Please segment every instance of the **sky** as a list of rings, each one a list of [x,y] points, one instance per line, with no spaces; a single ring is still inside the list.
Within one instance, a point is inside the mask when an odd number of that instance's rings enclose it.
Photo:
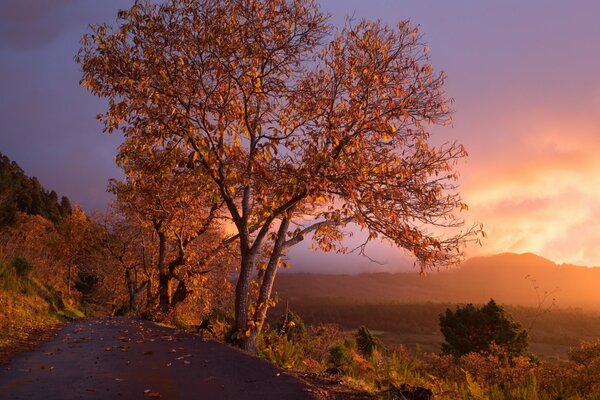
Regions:
[[[465,219],[483,223],[488,237],[481,247],[468,248],[467,256],[508,252],[532,252],[558,262],[600,267],[600,68],[600,23],[600,2],[589,0],[514,0],[492,1],[470,0],[319,0],[322,9],[332,15],[332,23],[341,24],[345,17],[379,19],[391,25],[405,18],[419,25],[430,48],[433,68],[447,72],[446,92],[454,101],[453,126],[433,129],[433,141],[459,141],[470,154],[459,166],[461,177],[461,194],[470,207]],[[104,134],[94,115],[104,111],[105,103],[79,87],[80,72],[74,58],[88,23],[114,22],[118,9],[128,7],[130,0],[0,0],[0,152],[18,162],[28,175],[37,176],[44,186],[69,197],[89,211],[103,208],[111,197],[106,192],[107,179],[121,176],[113,161],[121,137]],[[410,263],[403,252],[385,245],[374,245],[369,252],[379,263],[354,255],[344,257],[315,255],[302,244],[290,253],[291,262],[303,271],[350,272],[405,269]]]

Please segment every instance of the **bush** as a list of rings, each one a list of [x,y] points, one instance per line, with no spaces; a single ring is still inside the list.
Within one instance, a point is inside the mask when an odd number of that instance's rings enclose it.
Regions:
[[[375,351],[380,351],[384,350],[384,346],[382,341],[371,333],[364,325],[359,327],[355,337],[358,352],[365,358],[370,358]]]
[[[343,344],[339,344],[333,347],[329,351],[329,363],[335,368],[340,368],[346,370],[353,365],[354,358],[351,349],[347,346],[347,342]]]
[[[285,335],[288,340],[299,340],[305,335],[306,331],[306,327],[303,321],[299,315],[293,311],[289,310],[283,315],[282,315],[278,323],[275,328],[277,332],[281,335]]]
[[[448,308],[445,313],[440,315],[440,329],[444,336],[446,342],[442,344],[442,352],[457,357],[473,352],[478,353],[489,353],[494,343],[505,350],[509,357],[528,355],[528,332],[507,313],[502,307],[498,305],[491,299],[490,302],[479,309],[471,304],[462,307],[458,307],[454,313]]]
[[[20,277],[24,278],[28,277],[28,276],[30,272],[33,268],[32,264],[24,258],[22,257],[16,257],[11,263],[16,272]]]

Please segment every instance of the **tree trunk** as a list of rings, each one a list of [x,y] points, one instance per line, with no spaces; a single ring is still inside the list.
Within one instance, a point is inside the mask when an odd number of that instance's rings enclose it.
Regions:
[[[125,276],[129,299],[129,310],[132,311],[134,310],[135,294],[135,284],[133,274],[131,269],[126,267],[125,272]]]
[[[68,269],[67,284],[68,297],[71,298],[72,288],[71,290],[72,284],[72,265],[69,261],[68,265]]]
[[[137,314],[140,306],[140,297],[144,291],[146,286],[148,285],[149,281],[145,281],[144,283],[135,289],[133,295],[133,299],[131,309],[131,311]]]
[[[129,308],[130,312],[137,313],[140,305],[140,297],[149,284],[149,280],[144,282],[138,286],[138,281],[135,275],[135,271],[131,268],[127,268],[125,271],[125,275],[128,292],[129,300]]]
[[[248,330],[248,317],[250,281],[255,262],[255,256],[248,251],[242,251],[241,264],[240,272],[236,286],[235,311],[235,326],[238,337],[236,341],[240,344],[242,348],[248,351],[252,351],[254,350],[246,347],[246,341],[242,339]]]
[[[280,225],[270,258],[263,276],[256,308],[253,318],[255,324],[250,330],[250,334],[244,337],[243,344],[243,348],[250,352],[255,353],[257,340],[262,330],[267,314],[271,294],[279,263],[283,250],[289,224],[289,218],[284,218]]]
[[[147,277],[149,278],[146,281],[146,302],[145,306],[149,308],[152,307],[153,299],[152,286],[153,286],[151,277]]]
[[[166,256],[166,238],[164,233],[158,232],[159,242],[159,253],[158,258],[159,280],[159,285],[158,289],[159,295],[159,301],[160,311],[167,312],[169,308],[171,292],[170,283],[171,278],[168,267],[165,262]]]
[[[191,291],[188,291],[184,282],[180,281],[175,291],[172,296],[171,300],[170,307],[173,308],[178,304],[181,303],[186,300],[190,292]]]

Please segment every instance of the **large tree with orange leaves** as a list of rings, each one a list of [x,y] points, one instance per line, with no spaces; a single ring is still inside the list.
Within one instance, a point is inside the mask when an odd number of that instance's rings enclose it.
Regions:
[[[130,9],[120,11],[117,26],[98,25],[82,39],[83,46],[77,58],[83,68],[82,86],[109,101],[108,111],[99,117],[107,131],[123,130],[126,143],[138,143],[157,148],[169,143],[187,153],[187,165],[194,173],[194,182],[209,182],[223,203],[239,236],[240,265],[235,304],[237,335],[244,349],[253,350],[268,308],[274,278],[286,249],[310,234],[320,249],[345,251],[341,242],[350,222],[368,231],[368,239],[382,238],[408,250],[417,258],[421,269],[457,261],[465,241],[477,238],[478,226],[457,230],[463,223],[457,212],[466,208],[456,190],[455,162],[467,154],[459,144],[448,144],[436,147],[429,142],[428,125],[448,123],[450,114],[443,90],[444,75],[433,71],[419,32],[405,20],[393,28],[377,22],[349,22],[335,33],[314,1],[294,0],[168,0],[160,5],[138,0]],[[258,289],[253,292],[251,282],[258,268]],[[266,262],[260,262],[260,254],[266,254]]]

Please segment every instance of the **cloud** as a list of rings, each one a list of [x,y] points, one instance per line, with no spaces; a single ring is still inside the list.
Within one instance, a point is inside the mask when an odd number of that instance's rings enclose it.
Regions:
[[[77,0],[3,0],[0,4],[0,48],[7,48],[15,50],[27,50],[39,48],[53,41],[65,28],[69,20],[65,10]]]
[[[512,149],[491,149],[486,153],[487,160],[484,164],[478,163],[481,170],[467,169],[468,183],[463,186],[463,193],[471,214],[484,223],[488,236],[483,249],[473,249],[471,253],[496,253],[505,251],[524,252],[533,252],[556,261],[584,265],[598,265],[600,258],[600,252],[597,245],[600,234],[593,222],[600,217],[600,162],[597,156],[600,151],[600,124],[593,115],[585,117],[571,113],[570,117],[559,117],[547,114],[545,119],[534,116],[526,123],[522,124],[528,128],[512,137]]]

